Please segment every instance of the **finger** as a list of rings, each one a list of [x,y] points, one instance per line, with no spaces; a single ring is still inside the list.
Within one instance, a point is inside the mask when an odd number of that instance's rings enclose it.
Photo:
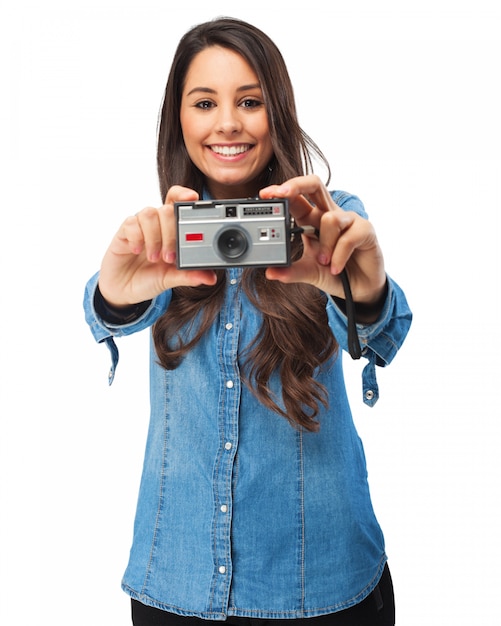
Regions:
[[[199,194],[195,191],[189,188],[178,185],[174,185],[168,190],[164,204],[160,212],[160,220],[163,244],[162,249],[162,257],[165,262],[170,263],[174,263],[176,259],[177,241],[177,230],[174,206],[174,202],[193,202],[199,200]]]
[[[266,269],[266,277],[271,280],[278,280],[285,283],[301,282],[315,284],[318,282],[320,271],[325,271],[325,268],[319,267],[316,261],[318,242],[317,240],[303,235],[303,254],[300,260],[287,267],[271,267]]]
[[[202,285],[207,285],[212,286],[216,284],[217,280],[217,273],[213,270],[198,270],[195,269],[191,270],[176,270],[176,277],[174,283],[170,279],[169,285],[170,287],[175,286],[192,286],[194,287]]]
[[[157,262],[160,258],[162,249],[162,232],[160,224],[158,208],[148,207],[141,211],[136,215],[140,228],[143,234],[144,242],[144,248],[147,260],[153,263]]]
[[[288,199],[291,213],[298,223],[307,223],[318,227],[323,213],[329,211],[340,210],[333,200],[329,192],[318,176],[314,175],[302,176],[293,178],[280,185],[273,185],[261,190],[260,196],[264,198],[281,197]]]
[[[340,295],[343,293],[341,283],[338,276],[332,276],[329,268],[321,266],[312,259],[303,257],[302,259],[294,263],[289,267],[271,267],[266,269],[265,275],[268,280],[276,280],[286,284],[295,283],[300,283],[311,284],[324,291],[333,295]]]
[[[123,223],[119,229],[116,236],[117,245],[113,241],[111,246],[114,252],[118,254],[123,254],[132,253],[137,255],[142,252],[144,245],[144,236],[140,226],[136,215],[127,218]]]
[[[353,237],[354,232],[349,233],[355,222],[356,216],[354,213],[342,211],[331,211],[322,216],[319,232],[319,249],[317,259],[321,265],[330,265],[333,273],[337,274],[341,272],[354,249],[355,245]]]
[[[161,252],[162,258],[166,263],[175,263],[177,242],[177,233],[175,213],[173,203],[162,205],[158,212],[162,241],[162,248]]]
[[[270,267],[265,270],[265,275],[268,280],[276,280],[287,284],[294,283],[305,283],[316,284],[314,278],[312,277],[311,264],[307,264],[304,260],[300,260],[287,267]]]
[[[189,188],[178,185],[175,185],[168,189],[164,204],[175,203],[173,202],[196,201],[199,199],[199,194],[195,191]]]

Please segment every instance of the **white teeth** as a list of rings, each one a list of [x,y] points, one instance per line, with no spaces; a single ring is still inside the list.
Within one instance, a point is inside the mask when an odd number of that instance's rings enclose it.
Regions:
[[[249,149],[247,145],[241,145],[237,146],[211,146],[211,149],[218,154],[225,156],[234,156],[241,153],[245,152]]]

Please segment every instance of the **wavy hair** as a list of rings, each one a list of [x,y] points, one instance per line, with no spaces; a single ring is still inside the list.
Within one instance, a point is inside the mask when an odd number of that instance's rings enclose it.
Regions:
[[[243,21],[231,18],[219,18],[194,27],[181,38],[174,56],[165,91],[158,124],[157,164],[161,195],[164,199],[171,185],[178,184],[194,189],[201,195],[205,185],[204,176],[192,162],[185,147],[180,122],[181,97],[187,73],[194,56],[210,46],[224,47],[241,55],[256,72],[261,86],[268,118],[274,155],[257,183],[256,194],[262,187],[313,172],[312,156],[324,164],[330,177],[329,164],[318,147],[299,126],[292,84],[282,55],[272,40],[257,28]],[[305,284],[285,284],[265,279],[263,268],[248,268],[243,271],[243,289],[256,308],[262,313],[263,321],[258,335],[244,351],[241,363],[244,381],[264,405],[286,418],[294,427],[317,431],[320,404],[328,406],[326,390],[315,378],[316,371],[336,353],[338,346],[328,326],[324,294],[315,287]],[[216,286],[183,287],[175,288],[169,309],[153,326],[154,345],[161,365],[167,369],[175,369],[185,354],[198,342],[216,318],[222,306],[226,281],[225,270],[219,270]],[[273,372],[280,374],[282,397],[276,399],[268,386]],[[296,236],[292,243],[292,258],[299,259],[302,253],[302,241]]]

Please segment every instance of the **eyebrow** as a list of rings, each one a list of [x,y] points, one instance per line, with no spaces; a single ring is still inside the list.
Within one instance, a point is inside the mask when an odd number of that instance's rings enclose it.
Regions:
[[[218,92],[211,88],[207,87],[203,87],[195,87],[189,91],[186,95],[188,96],[192,94],[197,92],[211,94],[215,94]],[[243,85],[237,88],[237,92],[248,91],[256,88],[261,89],[261,86],[258,82],[253,84]]]

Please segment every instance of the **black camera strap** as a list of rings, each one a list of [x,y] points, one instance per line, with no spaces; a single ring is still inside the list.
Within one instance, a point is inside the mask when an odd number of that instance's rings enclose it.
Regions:
[[[352,295],[349,281],[346,269],[343,269],[340,275],[345,295],[348,337],[348,349],[352,359],[360,359],[361,355],[361,350],[355,318],[355,306]]]

